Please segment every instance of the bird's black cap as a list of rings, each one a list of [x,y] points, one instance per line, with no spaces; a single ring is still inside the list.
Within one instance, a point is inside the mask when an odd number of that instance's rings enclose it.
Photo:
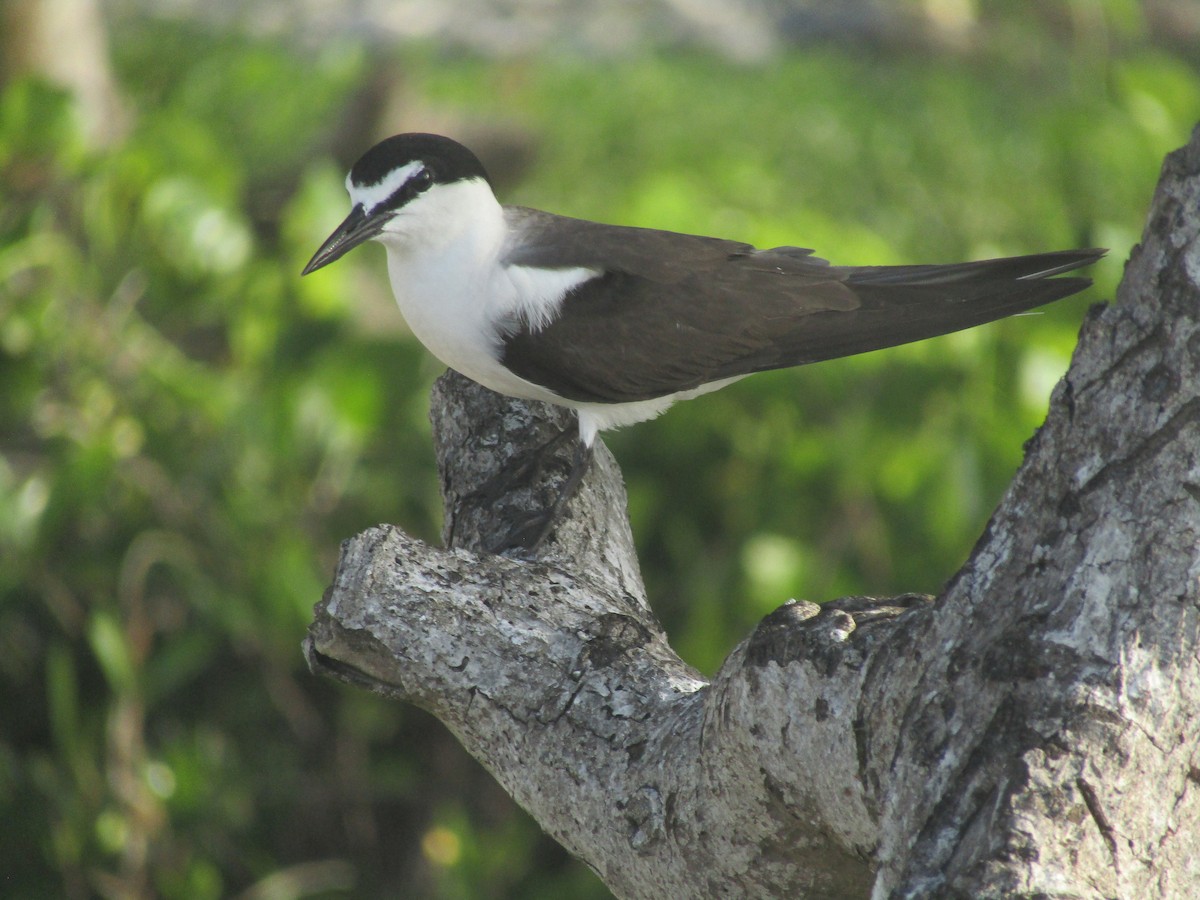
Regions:
[[[473,178],[480,178],[491,183],[484,167],[472,151],[452,139],[439,135],[424,133],[406,133],[389,137],[369,149],[353,166],[350,172],[350,180],[354,185],[368,186],[380,183],[391,172],[414,161],[421,161],[433,177],[435,183],[443,184]]]

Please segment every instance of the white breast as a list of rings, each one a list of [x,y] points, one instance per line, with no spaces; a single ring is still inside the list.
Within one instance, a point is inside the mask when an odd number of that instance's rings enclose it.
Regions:
[[[572,405],[552,392],[512,374],[499,363],[500,347],[496,321],[517,318],[536,329],[548,323],[558,310],[563,296],[573,287],[600,274],[592,269],[577,268],[552,270],[501,265],[500,257],[506,233],[503,212],[485,181],[471,180],[437,186],[408,204],[385,227],[378,239],[387,249],[389,274],[394,296],[410,328],[427,349],[448,366],[491,389],[508,395]]]

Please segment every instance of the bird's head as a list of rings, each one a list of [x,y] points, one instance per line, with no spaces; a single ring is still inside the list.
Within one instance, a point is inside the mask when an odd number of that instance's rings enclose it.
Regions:
[[[321,246],[303,270],[304,276],[333,262],[358,245],[372,239],[401,246],[415,235],[437,233],[454,227],[458,220],[471,216],[471,208],[482,195],[493,199],[487,173],[477,157],[468,149],[450,138],[426,133],[407,133],[388,138],[372,147],[354,165],[345,179],[352,209],[350,213]]]

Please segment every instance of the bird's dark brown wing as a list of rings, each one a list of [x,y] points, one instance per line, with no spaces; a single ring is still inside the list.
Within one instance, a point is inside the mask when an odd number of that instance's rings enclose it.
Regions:
[[[518,375],[575,401],[616,403],[648,399],[690,390],[721,379],[860,353],[960,330],[1068,296],[1091,284],[1084,278],[1053,279],[1049,276],[1088,265],[1104,253],[1098,250],[1068,251],[952,265],[876,267],[833,267],[800,248],[761,250],[737,242],[651,230],[602,225],[509,207],[510,225],[522,240],[505,255],[506,263],[549,268],[588,267],[603,273],[567,294],[557,319],[537,331],[520,322],[509,322],[502,338],[503,364]]]
[[[548,268],[583,267],[625,272],[656,283],[675,283],[694,275],[722,267],[732,258],[744,258],[747,266],[771,267],[780,263],[802,267],[804,271],[826,268],[829,263],[812,255],[813,251],[805,248],[784,247],[769,251],[758,251],[752,245],[729,240],[644,228],[612,226],[521,207],[505,206],[504,210],[509,233],[516,236],[512,246],[506,248],[503,261],[508,264]]]

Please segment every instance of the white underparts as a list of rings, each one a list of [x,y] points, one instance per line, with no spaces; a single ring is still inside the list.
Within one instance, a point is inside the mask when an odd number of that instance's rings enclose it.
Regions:
[[[585,444],[590,446],[598,432],[633,424],[655,418],[664,412],[677,401],[687,400],[722,388],[746,376],[736,376],[709,383],[693,389],[648,400],[619,403],[596,403],[576,402],[562,399],[552,401],[578,410],[580,436]]]

